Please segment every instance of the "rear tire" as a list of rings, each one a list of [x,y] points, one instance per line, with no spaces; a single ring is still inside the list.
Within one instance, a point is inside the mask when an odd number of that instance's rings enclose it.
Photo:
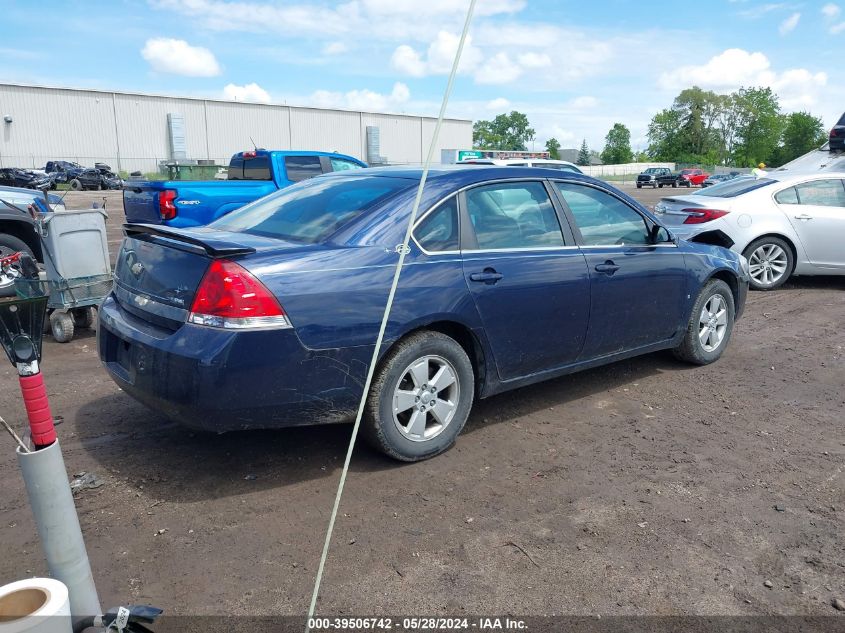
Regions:
[[[423,331],[411,335],[397,344],[386,356],[375,376],[366,406],[362,429],[365,439],[376,448],[394,459],[409,462],[418,461],[438,455],[451,447],[466,423],[474,398],[475,381],[473,367],[465,351],[454,339],[439,332]]]
[[[75,178],[70,181],[70,188],[74,191],[81,191],[83,188],[82,182],[78,179]]]
[[[726,348],[732,333],[735,317],[735,306],[733,294],[730,288],[723,280],[711,279],[702,289],[693,307],[683,341],[672,351],[678,359],[697,365],[709,364],[719,359]]]
[[[751,271],[750,287],[755,290],[773,290],[783,285],[790,278],[795,266],[795,259],[791,248],[787,242],[777,237],[770,236],[760,238],[751,243],[743,253],[749,263]]]
[[[677,188],[677,182],[673,182],[671,186],[673,187],[671,188]]]
[[[74,333],[74,321],[71,315],[65,312],[54,311],[50,316],[50,322],[51,330],[54,340],[59,343],[66,343],[73,339]]]
[[[72,309],[71,313],[74,325],[75,328],[82,329],[90,329],[96,320],[96,309],[92,306]]]
[[[663,184],[658,184],[657,187],[662,188],[663,186]]]

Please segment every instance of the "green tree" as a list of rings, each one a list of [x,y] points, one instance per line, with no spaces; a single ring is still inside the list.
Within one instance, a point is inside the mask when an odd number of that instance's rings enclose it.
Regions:
[[[628,128],[621,123],[615,123],[605,137],[605,146],[601,154],[602,161],[606,164],[619,164],[632,162],[633,158],[633,154],[630,143],[630,132]]]
[[[589,166],[591,163],[591,154],[587,144],[586,139],[583,139],[581,147],[578,154],[577,161],[576,161],[579,166]]]
[[[784,129],[785,119],[780,113],[778,97],[769,87],[764,88],[740,88],[735,97],[738,110],[737,139],[733,152],[734,163],[744,166],[756,166],[758,162],[770,163],[777,158],[775,154]]]
[[[551,159],[560,160],[560,152],[561,146],[559,142],[554,138],[550,138],[545,145],[546,151],[548,151]]]
[[[473,126],[473,146],[477,148],[517,151],[526,151],[526,144],[535,138],[535,130],[531,127],[526,115],[517,111],[513,111],[508,114],[497,115],[492,121],[480,120],[475,122]]]
[[[828,137],[822,120],[806,112],[794,112],[785,116],[785,124],[780,147],[776,150],[772,165],[782,165],[821,146]]]
[[[673,162],[679,160],[679,156],[683,152],[681,136],[679,132],[681,121],[681,114],[673,109],[665,109],[654,115],[648,127],[647,137],[649,141],[647,152],[651,159],[660,162]]]

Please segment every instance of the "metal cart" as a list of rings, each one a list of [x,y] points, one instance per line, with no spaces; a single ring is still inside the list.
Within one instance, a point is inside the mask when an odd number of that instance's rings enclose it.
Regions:
[[[48,290],[49,330],[58,343],[68,342],[73,338],[76,328],[87,328],[92,326],[96,318],[96,307],[112,289],[112,274],[107,242],[105,221],[107,217],[104,209],[95,209],[35,213],[36,227],[41,240],[45,270],[40,280],[18,279],[15,283],[17,293],[23,297],[34,296]]]

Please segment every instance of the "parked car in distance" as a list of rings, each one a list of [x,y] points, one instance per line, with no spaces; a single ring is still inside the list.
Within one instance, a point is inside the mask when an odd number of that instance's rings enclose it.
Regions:
[[[701,185],[710,175],[702,169],[693,168],[689,169],[684,169],[679,172],[678,179],[678,185],[686,187],[697,186]]]
[[[831,129],[829,135],[829,142],[828,147],[830,151],[841,151],[845,150],[845,112],[838,121]]]
[[[490,165],[522,167],[540,167],[548,169],[554,169],[576,173],[584,173],[577,165],[567,161],[552,159],[527,158],[515,159],[491,159],[479,158],[477,159],[468,159],[460,162],[459,165]]]
[[[122,188],[123,184],[122,179],[111,171],[97,168],[86,168],[69,181],[70,188],[75,191],[88,190],[118,190]]]
[[[53,180],[51,176],[24,169],[16,168],[0,168],[0,186],[42,190],[42,191],[54,188]]]
[[[127,221],[185,227],[205,225],[250,202],[298,182],[326,173],[365,168],[366,164],[350,156],[334,153],[311,151],[278,151],[256,150],[237,153],[231,158],[226,180],[217,179],[209,181],[158,181],[128,180],[124,189],[124,205]]]
[[[752,289],[769,290],[779,287],[793,275],[845,275],[845,172],[804,173],[772,172],[761,178],[743,176],[696,192],[690,195],[665,198],[655,206],[656,215],[676,234],[688,237],[704,232],[720,232],[733,241],[732,250],[745,256],[749,260]]]
[[[727,174],[715,174],[711,175],[701,183],[701,187],[706,187],[721,183],[732,179],[736,177],[736,175],[732,173]]]
[[[571,172],[523,167],[457,167],[430,170],[370,390],[362,432],[375,446],[394,458],[415,462],[449,449],[464,426],[475,399],[620,359],[664,349],[693,364],[707,364],[720,358],[746,299],[748,277],[745,259],[717,245],[677,240],[641,204],[604,182]],[[98,350],[107,372],[129,395],[182,423],[216,432],[348,421],[355,416],[395,267],[421,176],[420,168],[378,168],[309,179],[240,208],[206,227],[181,229],[150,225],[129,225],[117,259],[114,289],[99,310]]]
[[[653,188],[668,186],[677,187],[677,183],[678,175],[672,172],[672,170],[666,167],[652,167],[646,169],[638,175],[636,182],[636,187],[641,188],[644,186],[650,186]]]
[[[59,183],[66,183],[79,175],[86,169],[77,163],[69,161],[58,160],[54,161],[47,161],[44,171],[49,174],[52,174],[54,182]]]
[[[43,261],[41,243],[35,231],[35,223],[27,209],[37,198],[43,200],[45,196],[44,192],[20,188],[0,186],[0,256],[4,256],[19,252],[26,252],[33,256],[39,261]],[[53,194],[46,194],[48,203],[53,211],[62,211],[65,207],[61,198]]]

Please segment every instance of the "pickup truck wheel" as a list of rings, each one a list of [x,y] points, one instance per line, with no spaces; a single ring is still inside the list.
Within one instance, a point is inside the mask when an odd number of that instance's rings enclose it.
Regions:
[[[439,332],[423,331],[412,335],[401,341],[389,352],[375,378],[370,391],[361,430],[368,442],[381,451],[397,460],[411,462],[430,458],[445,451],[452,446],[465,424],[472,406],[474,395],[474,371],[466,352],[455,340]]]
[[[673,182],[671,186],[673,187],[671,188],[677,188],[677,182]]]
[[[636,188],[641,189],[642,187],[643,186],[639,183],[637,183],[636,186]]]
[[[82,182],[78,179],[75,178],[70,181],[70,188],[75,191],[79,191],[83,189],[83,187]]]
[[[664,184],[660,183],[656,185],[657,187],[661,188],[664,186],[662,185]]]

